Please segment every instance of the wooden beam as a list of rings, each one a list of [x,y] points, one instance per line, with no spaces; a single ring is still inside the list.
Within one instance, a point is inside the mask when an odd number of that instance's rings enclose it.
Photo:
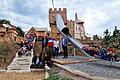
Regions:
[[[52,59],[53,62],[58,63],[63,65],[66,64],[75,64],[83,62],[93,62],[99,60],[97,59],[91,59],[81,60],[77,61],[79,60],[75,61],[71,61],[63,60],[56,59]]]
[[[45,69],[37,69],[33,68],[35,69],[32,69],[30,70],[34,72],[45,71]]]

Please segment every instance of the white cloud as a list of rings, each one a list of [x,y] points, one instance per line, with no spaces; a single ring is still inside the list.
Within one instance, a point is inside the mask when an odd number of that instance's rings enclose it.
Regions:
[[[106,28],[109,28],[111,30],[112,30],[114,25],[118,25],[118,28],[120,28],[119,25],[120,25],[119,20],[120,22],[119,16],[120,18],[120,0],[109,0],[109,3],[108,0],[62,0],[54,0],[55,7],[66,7],[67,9],[67,14],[68,20],[71,19],[75,20],[74,19],[74,13],[77,12],[78,14],[79,19],[80,19],[85,22],[84,24],[86,31],[86,33],[88,33],[92,35],[94,34],[98,34],[101,35]],[[14,24],[18,26],[20,26],[25,30],[26,30],[33,26],[41,27],[45,27],[49,28],[48,13],[49,8],[52,7],[52,0],[0,0],[0,18],[4,18],[8,19]],[[111,26],[113,27],[108,27]]]

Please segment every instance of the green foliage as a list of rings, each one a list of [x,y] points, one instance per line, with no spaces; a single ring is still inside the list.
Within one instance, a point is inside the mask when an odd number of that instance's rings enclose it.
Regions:
[[[24,31],[20,28],[22,27],[17,27],[15,28],[19,31],[18,35],[22,37],[24,37]],[[4,19],[0,19],[0,24],[11,24],[9,20]]]
[[[105,45],[109,46],[111,37],[110,34],[109,30],[107,28],[104,32],[104,36],[102,41],[104,45]]]
[[[10,24],[10,21],[9,20],[1,19],[0,20],[0,24]]]
[[[45,79],[46,80],[60,80],[60,75],[59,75],[54,72],[49,72],[49,78]]]
[[[24,31],[20,28],[22,27],[17,27],[15,28],[19,31],[18,35],[21,37],[24,37]]]
[[[65,77],[67,76],[64,77],[60,80],[74,80],[69,77]]]
[[[0,43],[0,54],[3,58],[5,63],[6,63],[7,56],[9,51],[10,51],[10,48],[4,44],[2,43]]]
[[[120,34],[120,30],[117,29],[117,26],[115,26],[115,28],[113,32],[113,37],[118,37]]]
[[[47,79],[43,79],[46,80],[74,80],[69,77],[65,77],[67,76],[63,77],[58,74],[59,73],[53,72],[49,72],[49,78]]]
[[[115,56],[120,58],[120,54],[115,54]]]
[[[117,27],[116,25],[112,35],[111,36],[111,31],[110,33],[108,29],[107,28],[104,32],[104,36],[102,40],[103,45],[107,45],[107,47],[111,46],[117,49],[120,49],[120,30],[117,29]]]

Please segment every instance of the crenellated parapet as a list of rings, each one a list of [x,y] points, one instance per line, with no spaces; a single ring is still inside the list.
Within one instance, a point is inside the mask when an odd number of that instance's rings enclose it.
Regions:
[[[53,8],[55,9],[51,8],[49,10],[49,21],[50,25],[52,24],[56,24],[55,18],[57,17],[55,15],[59,13],[62,17],[65,24],[67,24],[67,9],[65,8]],[[50,26],[50,27],[51,27],[52,26]]]

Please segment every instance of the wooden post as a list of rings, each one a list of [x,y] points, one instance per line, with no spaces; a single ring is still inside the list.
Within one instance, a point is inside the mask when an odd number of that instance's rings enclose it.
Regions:
[[[73,50],[74,56],[76,56],[75,50],[75,46]]]

